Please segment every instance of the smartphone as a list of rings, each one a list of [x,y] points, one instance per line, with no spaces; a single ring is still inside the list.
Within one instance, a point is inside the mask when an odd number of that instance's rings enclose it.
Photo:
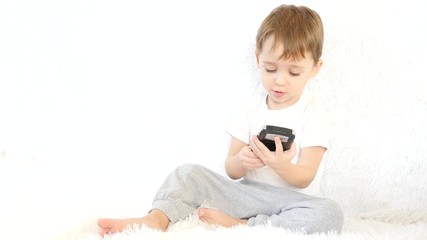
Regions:
[[[295,136],[292,129],[281,127],[270,125],[265,125],[258,135],[258,139],[271,151],[275,151],[276,147],[274,139],[275,136],[278,136],[281,140],[283,148],[284,151],[289,150],[295,138]]]

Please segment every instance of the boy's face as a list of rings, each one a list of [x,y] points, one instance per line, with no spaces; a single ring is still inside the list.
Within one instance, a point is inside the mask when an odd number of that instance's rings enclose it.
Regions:
[[[267,102],[269,109],[280,109],[288,107],[296,103],[302,94],[308,80],[316,75],[322,64],[322,59],[315,65],[311,53],[305,53],[305,58],[295,61],[288,59],[280,58],[283,52],[283,46],[279,45],[273,51],[274,37],[269,37],[264,44],[262,51],[257,56],[257,62],[261,75],[262,84],[268,95]]]

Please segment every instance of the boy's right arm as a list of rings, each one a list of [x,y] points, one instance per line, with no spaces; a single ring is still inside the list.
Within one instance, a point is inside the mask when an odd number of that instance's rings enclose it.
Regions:
[[[227,157],[225,161],[225,170],[227,174],[230,178],[235,180],[242,178],[246,174],[247,170],[256,169],[265,166],[263,162],[253,153],[249,145],[241,141],[236,138],[232,137],[229,150]]]

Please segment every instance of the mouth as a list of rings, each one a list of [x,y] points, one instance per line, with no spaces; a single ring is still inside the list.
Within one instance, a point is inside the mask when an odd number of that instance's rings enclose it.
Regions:
[[[286,94],[286,92],[273,90],[274,95],[277,97],[278,97],[282,96]]]

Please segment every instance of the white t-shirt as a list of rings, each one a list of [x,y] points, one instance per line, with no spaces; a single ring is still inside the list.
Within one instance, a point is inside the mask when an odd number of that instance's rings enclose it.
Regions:
[[[234,114],[226,127],[226,132],[232,136],[248,144],[249,144],[252,135],[258,135],[262,128],[266,125],[272,125],[289,128],[294,130],[297,151],[296,156],[290,161],[295,165],[298,161],[301,149],[305,147],[320,146],[327,148],[329,147],[329,123],[327,120],[326,114],[319,111],[319,106],[316,106],[315,100],[312,95],[306,91],[295,104],[284,109],[278,110],[269,110],[266,101],[267,96],[255,97],[246,107],[241,109]],[[270,184],[275,186],[286,187],[299,192],[312,195],[317,195],[319,191],[319,181],[322,176],[324,168],[324,161],[322,160],[315,178],[307,188],[301,189],[290,185],[286,182],[270,168],[266,166],[262,168],[248,171],[244,178],[255,181]]]

